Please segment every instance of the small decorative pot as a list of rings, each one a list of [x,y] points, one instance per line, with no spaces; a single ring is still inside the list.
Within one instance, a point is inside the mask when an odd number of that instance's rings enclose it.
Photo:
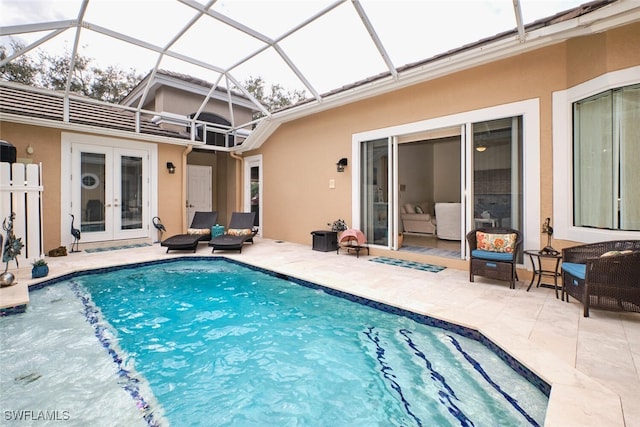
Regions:
[[[40,265],[38,266],[33,266],[32,271],[32,278],[39,278],[47,276],[49,272],[49,268],[48,265]]]

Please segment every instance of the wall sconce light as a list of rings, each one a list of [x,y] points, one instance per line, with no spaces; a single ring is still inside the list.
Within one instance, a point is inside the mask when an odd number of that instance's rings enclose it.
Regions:
[[[347,166],[348,162],[347,158],[342,158],[336,163],[337,167],[337,172],[344,172],[345,166]]]
[[[175,165],[171,162],[167,162],[166,164],[169,174],[175,174],[176,169]]]
[[[479,144],[475,147],[476,151],[480,152],[484,152],[487,148],[485,145]]]

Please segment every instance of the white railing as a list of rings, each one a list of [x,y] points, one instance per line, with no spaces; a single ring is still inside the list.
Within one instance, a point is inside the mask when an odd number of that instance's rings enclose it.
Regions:
[[[24,245],[18,258],[19,263],[27,259],[31,262],[35,259],[43,256],[43,227],[42,196],[43,191],[42,178],[42,164],[29,164],[0,162],[0,223],[5,220],[9,221],[9,216],[14,212],[13,230],[16,238],[21,238]],[[15,268],[15,262],[10,262],[9,268]],[[0,229],[2,236],[6,239],[5,231]],[[0,253],[5,249],[3,244]],[[4,271],[4,264],[1,269]]]

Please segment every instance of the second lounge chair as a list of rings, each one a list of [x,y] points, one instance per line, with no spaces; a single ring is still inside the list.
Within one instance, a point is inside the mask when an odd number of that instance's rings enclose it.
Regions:
[[[225,234],[213,238],[209,241],[208,245],[212,247],[212,254],[216,249],[221,250],[238,250],[240,253],[245,242],[249,242],[253,243],[253,237],[257,234],[257,230],[254,226],[256,212],[233,212],[228,227]]]

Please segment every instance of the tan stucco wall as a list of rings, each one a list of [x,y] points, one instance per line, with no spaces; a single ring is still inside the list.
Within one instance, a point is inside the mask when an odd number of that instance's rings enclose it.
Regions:
[[[156,92],[155,104],[153,108],[159,112],[169,112],[179,114],[188,115],[198,111],[204,99],[202,95],[193,94],[171,87],[161,87]],[[233,114],[233,120],[231,120],[228,103],[216,100],[209,100],[203,111],[213,113],[225,118],[236,125],[240,125],[248,122],[252,120],[252,110],[234,105]],[[184,127],[176,130],[184,131]]]
[[[186,153],[189,151],[187,147],[176,145],[158,144],[158,179],[157,188],[152,185],[151,191],[157,191],[158,209],[158,215],[161,219],[167,230],[163,238],[176,234],[186,232],[185,204],[183,194],[186,187]],[[167,162],[172,162],[176,167],[176,174],[170,174],[166,166]]]
[[[355,133],[528,99],[540,99],[540,174],[541,178],[540,223],[548,216],[552,216],[552,93],[610,71],[640,64],[640,50],[636,47],[640,36],[640,23],[627,27],[570,41],[478,67],[370,99],[337,108],[284,124],[270,137],[260,149],[248,154],[263,154],[264,194],[263,214],[264,222],[263,232],[265,237],[287,240],[311,245],[310,231],[326,228],[326,224],[338,218],[351,220],[351,168],[347,167],[345,173],[336,173],[335,162],[342,157],[348,157],[351,165],[351,136]],[[335,179],[335,189],[328,188],[330,179]],[[557,242],[558,248],[573,242]]]

